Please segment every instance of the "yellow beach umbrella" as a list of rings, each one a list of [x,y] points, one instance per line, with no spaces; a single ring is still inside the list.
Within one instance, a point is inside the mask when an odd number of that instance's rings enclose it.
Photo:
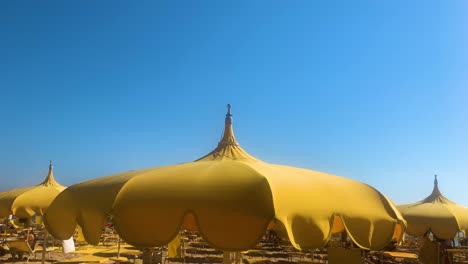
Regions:
[[[87,242],[98,244],[103,224],[111,216],[119,234],[127,243],[141,247],[153,247],[167,244],[177,235],[181,226],[191,230],[198,230],[205,240],[217,248],[229,251],[237,251],[252,248],[263,236],[268,226],[275,222],[285,230],[292,244],[299,249],[309,249],[324,245],[330,239],[331,234],[346,231],[354,242],[362,248],[377,249],[386,245],[393,239],[398,239],[403,235],[405,223],[395,206],[386,197],[370,186],[357,181],[316,171],[267,163],[253,157],[243,150],[236,141],[232,128],[232,118],[229,104],[226,116],[224,134],[216,149],[196,161],[170,166],[131,171],[88,181],[70,186],[55,199],[45,217],[46,227],[54,237],[61,239],[70,237],[78,223],[82,227]]]
[[[468,209],[451,201],[442,195],[438,187],[437,175],[435,175],[433,192],[429,196],[422,200],[411,204],[399,205],[398,208],[401,212],[407,222],[407,234],[414,236],[423,236],[427,231],[431,231],[435,236],[441,239],[453,239],[459,231],[466,233],[468,226]]]
[[[56,182],[53,175],[52,161],[49,166],[49,171],[47,176],[43,182],[35,186],[16,189],[11,190],[0,193],[0,217],[5,217],[12,214],[19,218],[29,218],[36,214],[43,215],[47,210],[50,204],[59,193],[65,189],[65,187]]]

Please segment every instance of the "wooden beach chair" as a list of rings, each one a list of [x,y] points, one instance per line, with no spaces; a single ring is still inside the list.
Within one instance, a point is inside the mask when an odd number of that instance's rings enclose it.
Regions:
[[[6,243],[13,257],[15,255],[21,256],[27,254],[27,263],[32,256],[36,257],[35,256],[35,251],[29,244],[26,240],[13,240],[11,241],[6,241]]]
[[[383,257],[387,257],[385,258],[392,261],[389,263],[395,263],[395,262],[399,263],[403,262],[404,263],[420,263],[418,259],[418,255],[413,253],[403,252],[387,251],[385,251],[381,254],[383,254]]]

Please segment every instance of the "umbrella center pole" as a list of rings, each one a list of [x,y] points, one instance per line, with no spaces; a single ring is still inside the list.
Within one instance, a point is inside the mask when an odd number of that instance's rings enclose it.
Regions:
[[[441,259],[440,252],[440,244],[438,241],[436,245],[437,247],[436,246],[437,250],[437,264],[440,264],[440,257]]]
[[[235,258],[236,264],[242,264],[242,255],[240,251],[236,251],[238,252],[235,252]]]
[[[142,258],[143,264],[152,264],[153,260],[152,256],[153,254],[153,249],[151,248],[145,248],[144,250],[143,248],[143,253]]]
[[[118,243],[117,254],[117,258],[120,258],[120,254],[121,240],[119,235],[118,237]]]
[[[231,264],[230,253],[231,252],[225,251],[223,251],[223,264]]]
[[[156,250],[153,248],[145,248],[144,250],[143,248],[143,253],[142,258],[143,264],[161,264],[162,262],[162,254],[161,250]]]
[[[241,252],[237,251],[235,252],[223,251],[223,264],[241,264],[242,262],[242,256]]]
[[[48,237],[48,233],[46,229],[44,233],[44,238],[42,248],[43,246],[42,251],[42,255],[41,264],[44,264],[45,262],[45,256],[47,249]]]

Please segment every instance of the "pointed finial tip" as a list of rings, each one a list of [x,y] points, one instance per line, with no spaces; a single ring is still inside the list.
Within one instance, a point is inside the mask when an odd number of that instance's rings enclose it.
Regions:
[[[50,160],[50,164],[48,165],[52,166],[53,164],[52,165],[52,160]]]
[[[435,177],[434,182],[434,184],[438,184],[437,177],[436,173],[434,176]]]
[[[225,124],[232,124],[231,106],[230,104],[227,104],[227,112],[225,120]]]

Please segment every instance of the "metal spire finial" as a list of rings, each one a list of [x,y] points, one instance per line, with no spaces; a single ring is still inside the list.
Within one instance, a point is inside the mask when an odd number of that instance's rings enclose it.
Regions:
[[[232,118],[231,109],[231,105],[229,104],[227,104],[227,110],[228,108],[225,121],[225,124],[232,124]]]
[[[434,183],[436,185],[438,185],[437,176],[435,173],[434,178],[435,176]]]

